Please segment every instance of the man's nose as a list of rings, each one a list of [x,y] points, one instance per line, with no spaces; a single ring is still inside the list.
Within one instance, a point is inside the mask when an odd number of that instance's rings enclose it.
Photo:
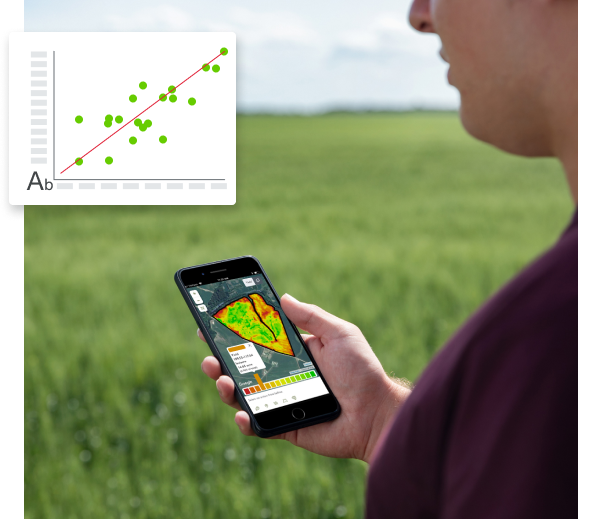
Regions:
[[[431,17],[430,6],[431,0],[414,0],[411,7],[409,15],[409,22],[416,31],[427,33],[435,33]]]

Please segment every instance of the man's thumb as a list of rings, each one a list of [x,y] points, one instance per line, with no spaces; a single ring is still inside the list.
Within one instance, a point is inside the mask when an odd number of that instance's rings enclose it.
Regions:
[[[286,315],[295,325],[317,337],[334,338],[341,330],[341,326],[347,323],[322,309],[314,305],[303,303],[286,293],[281,300],[282,307]]]

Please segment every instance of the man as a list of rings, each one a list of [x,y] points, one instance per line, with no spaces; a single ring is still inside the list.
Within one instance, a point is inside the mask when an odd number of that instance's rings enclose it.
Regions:
[[[487,302],[457,333],[427,368],[413,391],[389,379],[359,329],[317,307],[302,303],[287,295],[282,298],[283,310],[296,325],[310,333],[305,340],[339,401],[343,412],[337,420],[282,435],[281,439],[326,456],[358,458],[370,463],[367,497],[367,517],[442,518],[548,518],[577,516],[577,215],[576,211],[571,224],[556,244]],[[505,151],[524,156],[556,156],[562,163],[573,199],[577,204],[577,0],[414,0],[409,21],[417,31],[438,34],[442,41],[441,57],[450,64],[448,79],[461,93],[461,121],[470,134]],[[236,404],[232,379],[222,376],[217,360],[210,356],[203,361],[203,371],[216,381],[223,402],[240,410],[234,419],[244,434],[252,435],[249,418]]]

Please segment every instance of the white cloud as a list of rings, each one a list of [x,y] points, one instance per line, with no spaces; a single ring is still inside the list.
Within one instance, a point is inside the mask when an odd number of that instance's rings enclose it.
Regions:
[[[412,29],[407,20],[399,14],[383,13],[376,16],[363,27],[342,32],[339,36],[335,46],[341,50],[360,55],[365,55],[381,53],[388,54],[398,54],[404,52],[410,52],[414,54],[432,56],[439,46],[438,38],[434,36],[428,36],[418,33]]]
[[[182,9],[168,4],[164,4],[138,10],[126,16],[122,15],[109,15],[105,18],[113,31],[190,31],[194,30],[194,17]]]
[[[255,11],[242,7],[233,7],[225,12],[221,21],[204,21],[202,25],[211,30],[227,30],[236,32],[238,38],[247,46],[267,44],[275,44],[316,45],[320,39],[319,33],[301,16],[295,13],[284,11],[262,12]]]

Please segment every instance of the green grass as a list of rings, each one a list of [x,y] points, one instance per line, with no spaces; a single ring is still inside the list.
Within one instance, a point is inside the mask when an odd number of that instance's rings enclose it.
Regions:
[[[388,371],[415,381],[434,353],[483,300],[554,241],[570,217],[572,206],[559,165],[551,160],[527,160],[506,155],[467,137],[454,114],[404,114],[400,115],[336,115],[320,117],[240,117],[238,123],[238,156],[237,205],[224,207],[26,207],[25,502],[26,518],[243,518],[270,517],[297,518],[362,517],[366,466],[359,461],[327,459],[302,451],[286,443],[242,437],[233,422],[233,411],[220,404],[212,381],[203,377],[199,364],[209,349],[195,337],[196,326],[172,280],[177,268],[249,253],[259,257],[280,293],[288,292],[358,324]]]

